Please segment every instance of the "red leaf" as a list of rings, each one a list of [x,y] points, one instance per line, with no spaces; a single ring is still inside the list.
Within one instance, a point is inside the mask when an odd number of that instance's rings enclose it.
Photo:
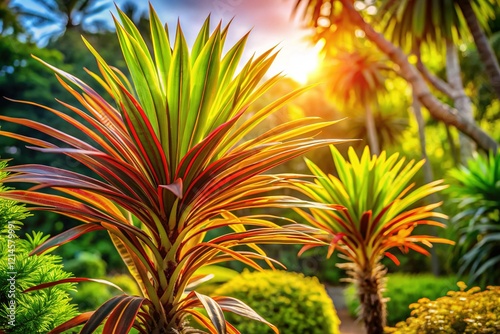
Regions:
[[[360,233],[364,241],[365,240],[366,240],[367,233],[369,228],[370,228],[370,223],[372,215],[372,211],[370,210],[365,212],[364,212],[360,219],[359,228]]]
[[[76,239],[82,235],[93,231],[105,229],[101,225],[89,223],[91,224],[87,224],[79,225],[66,231],[59,234],[51,238],[33,250],[30,254],[31,255],[35,254],[38,255],[53,247],[56,247]]]
[[[130,296],[122,301],[114,310],[109,316],[103,329],[103,333],[123,334],[127,334],[130,330],[136,320],[137,315],[145,299],[141,297],[134,297]]]
[[[128,100],[129,107],[127,108],[122,104],[123,113],[129,129],[134,139],[135,144],[139,147],[142,157],[151,171],[157,183],[161,183],[163,179],[167,182],[171,181],[169,176],[167,160],[160,142],[147,116],[141,106],[136,100],[124,87],[120,86],[120,87]],[[135,109],[137,113],[133,113]]]
[[[399,266],[400,265],[400,261],[398,260],[396,256],[391,253],[387,252],[385,252],[384,255],[388,257],[390,259],[397,265]]]
[[[121,291],[123,291],[120,287],[108,281],[100,279],[86,278],[76,277],[72,277],[74,278],[69,278],[63,279],[56,281],[39,284],[39,285],[31,287],[23,291],[23,293],[25,293],[42,289],[49,287],[55,286],[61,284],[68,283],[89,282],[93,282],[105,284],[113,287]]]
[[[108,315],[115,310],[118,305],[125,299],[130,298],[128,295],[120,295],[110,299],[100,306],[92,315],[88,320],[85,325],[80,332],[80,334],[90,334],[94,332]]]
[[[69,320],[63,323],[50,331],[48,334],[58,334],[78,326],[87,322],[89,318],[93,315],[94,311],[90,311],[92,312],[87,312],[80,314]]]

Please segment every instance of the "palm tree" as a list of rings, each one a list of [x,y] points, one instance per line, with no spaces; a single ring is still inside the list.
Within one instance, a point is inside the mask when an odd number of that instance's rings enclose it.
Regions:
[[[374,110],[378,109],[378,102],[379,94],[386,92],[385,81],[385,72],[390,71],[390,69],[387,65],[385,58],[373,50],[359,49],[351,52],[346,51],[342,51],[333,57],[325,59],[328,63],[324,74],[328,83],[328,89],[331,95],[335,97],[343,103],[352,107],[361,106],[365,112],[365,125],[369,146],[374,154],[380,154],[380,142],[375,124]]]
[[[20,13],[18,6],[13,6],[10,0],[0,0],[0,36],[8,34],[16,35],[20,33],[24,32],[24,28],[22,26],[19,21]]]
[[[23,16],[31,20],[33,25],[40,26],[47,26],[54,25],[57,27],[50,33],[55,37],[59,36],[69,30],[89,31],[95,28],[104,26],[103,22],[92,20],[92,16],[100,13],[111,4],[106,1],[101,4],[102,0],[39,0],[37,3],[43,7],[43,12],[35,11],[29,9],[24,6],[20,6],[22,10]]]
[[[331,150],[338,177],[324,172],[310,161],[305,161],[315,178],[315,184],[299,185],[305,194],[315,201],[333,206],[342,205],[338,210],[321,211],[311,208],[309,212],[300,209],[296,210],[308,223],[327,232],[329,236],[325,241],[329,243],[328,256],[337,250],[347,262],[336,265],[346,270],[352,282],[356,285],[361,307],[361,316],[368,334],[383,334],[386,319],[385,302],[383,295],[386,269],[381,263],[382,257],[388,257],[399,265],[399,261],[392,250],[398,248],[404,253],[413,250],[428,255],[428,251],[421,247],[418,243],[431,247],[433,243],[441,243],[454,244],[448,240],[418,233],[417,225],[432,225],[442,227],[446,226],[431,219],[436,218],[447,218],[442,214],[434,211],[441,203],[419,206],[417,202],[429,195],[445,188],[439,180],[414,188],[415,184],[408,184],[422,166],[424,161],[406,163],[404,158],[400,159],[397,153],[388,157],[384,150],[379,156],[371,155],[368,146],[359,158],[351,146],[348,152],[349,162],[332,145]],[[305,246],[302,251],[312,248],[314,246]]]
[[[461,16],[459,6],[454,1],[439,1],[423,0],[402,2],[390,0],[384,0],[380,8],[380,17],[385,19],[386,32],[391,36],[392,40],[404,48],[413,52],[419,59],[419,69],[429,78],[429,72],[425,70],[424,66],[420,59],[420,47],[425,44],[440,50],[446,49],[446,62],[447,82],[440,82],[438,87],[449,86],[444,92],[452,98],[457,109],[469,122],[474,122],[471,101],[465,92],[461,74],[461,68],[456,45],[467,38],[466,25]],[[474,143],[464,135],[459,133],[461,163],[466,163],[475,150]],[[489,5],[489,0],[477,0],[478,7],[482,9],[483,16],[487,16]],[[430,78],[431,83],[438,82],[438,78]]]
[[[350,25],[354,26],[362,32],[379,50],[387,55],[389,59],[399,67],[399,74],[412,85],[416,95],[423,106],[425,106],[434,118],[454,126],[460,131],[464,133],[475,141],[480,148],[487,150],[495,150],[499,147],[497,141],[476,125],[472,123],[462,116],[453,108],[437,99],[432,93],[427,85],[423,76],[414,65],[409,62],[407,54],[388,40],[381,34],[374,29],[355,8],[353,0],[296,0],[296,9],[304,3],[305,19],[312,27],[320,27],[322,31],[333,22],[332,18],[336,17],[340,14],[348,16]]]
[[[498,98],[500,99],[500,65],[493,49],[489,42],[487,37],[481,27],[482,23],[480,19],[485,17],[477,13],[484,13],[486,9],[496,6],[500,6],[500,1],[496,0],[487,1],[485,0],[454,0],[460,8],[469,28],[470,32],[474,39],[480,57],[485,67],[485,71]],[[494,15],[494,9],[492,12]]]
[[[397,109],[393,106],[388,109],[384,102],[380,106],[379,111],[373,115],[377,138],[379,143],[379,149],[386,149],[398,145],[403,137],[404,133],[408,128],[408,119],[401,116],[401,111],[406,112],[406,109],[398,109],[398,113],[393,110]],[[367,134],[366,119],[365,113],[361,115],[353,117],[349,116],[348,132],[350,137],[363,140],[359,142],[354,142],[351,146],[355,147],[357,152],[362,151],[368,140]]]

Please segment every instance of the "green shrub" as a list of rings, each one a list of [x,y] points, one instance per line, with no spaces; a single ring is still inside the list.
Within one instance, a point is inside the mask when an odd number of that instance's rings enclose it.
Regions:
[[[459,282],[460,291],[450,291],[447,296],[442,297],[432,301],[427,298],[422,298],[418,302],[409,306],[413,309],[411,317],[404,322],[398,323],[395,328],[386,328],[387,333],[401,334],[413,333],[417,334],[424,333],[428,334],[439,333],[500,333],[500,287],[488,287],[487,290],[482,291],[477,287],[472,288],[465,292],[466,286],[463,282]]]
[[[37,285],[70,277],[71,274],[63,270],[60,257],[55,255],[46,253],[39,256],[29,256],[30,252],[48,237],[43,237],[40,232],[27,235],[25,240],[20,237],[21,220],[25,219],[29,214],[24,207],[13,201],[0,199],[0,333],[20,334],[37,333],[46,333],[58,325],[76,315],[77,311],[75,305],[71,305],[71,300],[67,291],[74,289],[74,284],[63,284],[53,287],[25,293],[22,291]],[[0,162],[0,169],[5,167],[5,162]],[[0,173],[0,180],[5,177],[6,173]],[[0,192],[5,189],[0,185]]]
[[[339,333],[338,327],[340,322],[336,314],[333,303],[329,297],[324,287],[316,277],[306,277],[302,274],[280,271],[274,271],[252,272],[246,271],[224,284],[215,291],[215,295],[224,295],[234,297],[241,300],[254,309],[259,314],[278,328],[282,334],[300,334],[304,333],[317,334],[332,334]],[[271,329],[262,323],[238,316],[231,313],[226,315],[229,321],[242,333],[273,333]]]
[[[403,321],[410,316],[411,312],[409,305],[416,302],[421,298],[425,297],[433,299],[446,295],[449,290],[456,289],[456,280],[451,277],[436,277],[430,274],[408,274],[397,273],[387,275],[387,286],[383,296],[389,299],[387,303],[387,324],[392,326],[401,321]],[[350,285],[345,292],[346,303],[350,314],[355,318],[359,304],[354,285]]]
[[[101,258],[100,254],[86,251],[76,252],[73,259],[64,262],[64,266],[66,270],[71,272],[77,277],[84,277],[101,278],[106,275],[106,262]]]

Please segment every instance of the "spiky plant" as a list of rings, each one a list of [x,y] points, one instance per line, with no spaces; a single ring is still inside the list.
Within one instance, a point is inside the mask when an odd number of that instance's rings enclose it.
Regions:
[[[461,259],[461,266],[459,274],[468,273],[470,282],[476,282],[483,285],[490,284],[495,285],[500,284],[500,271],[498,267],[500,260],[499,250],[500,230],[500,153],[490,152],[488,157],[480,155],[468,161],[467,166],[461,166],[451,170],[448,174],[451,186],[449,190],[451,201],[460,211],[452,217],[450,224],[457,241],[457,252]]]
[[[431,247],[433,242],[454,244],[448,240],[427,235],[417,234],[415,228],[419,225],[445,226],[431,218],[447,218],[442,214],[434,211],[441,203],[419,206],[418,202],[423,198],[446,187],[440,180],[415,188],[415,183],[407,185],[424,163],[411,161],[406,164],[404,158],[398,160],[398,153],[387,157],[384,150],[379,156],[371,156],[367,146],[359,159],[351,146],[348,152],[350,163],[332,145],[331,150],[338,177],[322,172],[312,161],[306,160],[307,165],[316,179],[315,184],[297,184],[314,201],[327,204],[341,204],[345,209],[327,211],[311,208],[310,213],[300,209],[296,210],[308,223],[329,233],[329,241],[328,257],[337,249],[348,262],[338,266],[346,270],[352,282],[356,285],[361,307],[361,317],[368,333],[383,333],[386,318],[385,303],[383,297],[385,268],[380,262],[385,255],[399,265],[397,257],[388,250],[399,248],[404,254],[411,249],[423,254],[430,254],[419,243]],[[303,252],[315,245],[303,247]]]
[[[99,176],[93,177],[54,167],[32,164],[6,168],[12,174],[3,181],[36,184],[30,189],[4,192],[0,196],[33,205],[32,210],[48,210],[74,218],[84,223],[56,236],[34,251],[38,254],[95,230],[106,230],[141,289],[142,296],[120,295],[109,300],[95,311],[82,314],[52,331],[56,333],[84,323],[82,333],[90,333],[104,321],[104,333],[127,333],[133,327],[141,333],[186,333],[192,331],[186,321],[190,315],[212,333],[239,333],[224,317],[222,311],[230,311],[261,321],[266,321],[240,301],[227,297],[208,297],[192,290],[196,283],[206,279],[196,271],[204,266],[231,260],[238,260],[256,269],[263,269],[255,260],[271,261],[257,244],[274,243],[321,243],[310,234],[318,230],[298,224],[278,225],[270,215],[237,215],[253,208],[280,208],[320,206],[294,197],[275,195],[275,190],[295,187],[296,174],[263,174],[268,170],[311,149],[331,143],[336,140],[318,140],[303,136],[332,124],[311,118],[289,121],[253,139],[248,133],[272,113],[303,90],[296,91],[280,98],[252,114],[246,113],[247,107],[280,79],[279,74],[262,81],[275,56],[272,50],[249,60],[239,69],[239,63],[248,34],[223,54],[228,27],[218,26],[210,33],[210,19],[206,20],[190,50],[178,24],[174,43],[170,41],[167,27],[163,28],[157,14],[150,8],[153,51],[149,52],[144,40],[129,18],[118,9],[120,22],[115,18],[117,34],[133,83],[105,61],[93,47],[86,43],[98,62],[100,73],[89,73],[112,97],[112,102],[107,101],[81,80],[47,64],[56,74],[60,82],[84,107],[60,103],[84,119],[84,123],[61,111],[41,106],[60,117],[92,141],[87,142],[48,125],[25,119],[0,116],[1,120],[25,125],[55,139],[56,143],[2,131],[2,135],[20,139],[43,153],[63,154],[83,164]],[[209,238],[207,233],[223,227],[232,228],[231,233]],[[60,283],[55,282],[37,287],[42,288]]]

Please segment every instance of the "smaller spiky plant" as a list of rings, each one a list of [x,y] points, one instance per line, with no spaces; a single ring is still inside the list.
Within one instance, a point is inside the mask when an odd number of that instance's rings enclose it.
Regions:
[[[345,269],[357,287],[361,308],[361,315],[368,333],[382,333],[385,325],[385,303],[382,295],[386,270],[380,261],[385,255],[399,265],[397,257],[388,250],[398,248],[405,253],[411,249],[429,256],[428,251],[416,243],[431,247],[433,242],[454,244],[448,240],[427,235],[415,234],[415,228],[419,225],[433,225],[445,228],[444,224],[436,222],[432,218],[447,218],[443,214],[431,211],[441,205],[441,202],[418,207],[418,202],[428,195],[446,188],[441,181],[435,181],[414,189],[415,183],[407,185],[425,161],[416,162],[411,161],[405,165],[405,158],[398,159],[398,153],[387,157],[384,150],[379,156],[371,156],[367,146],[360,159],[351,146],[348,152],[350,163],[332,146],[331,151],[339,178],[325,173],[309,160],[305,160],[314,177],[316,176],[315,184],[298,184],[305,194],[318,203],[342,205],[344,209],[326,211],[312,208],[309,213],[301,209],[296,210],[308,223],[329,233],[329,241],[328,257],[337,249],[348,262],[338,266]],[[304,246],[303,251],[315,246]]]

